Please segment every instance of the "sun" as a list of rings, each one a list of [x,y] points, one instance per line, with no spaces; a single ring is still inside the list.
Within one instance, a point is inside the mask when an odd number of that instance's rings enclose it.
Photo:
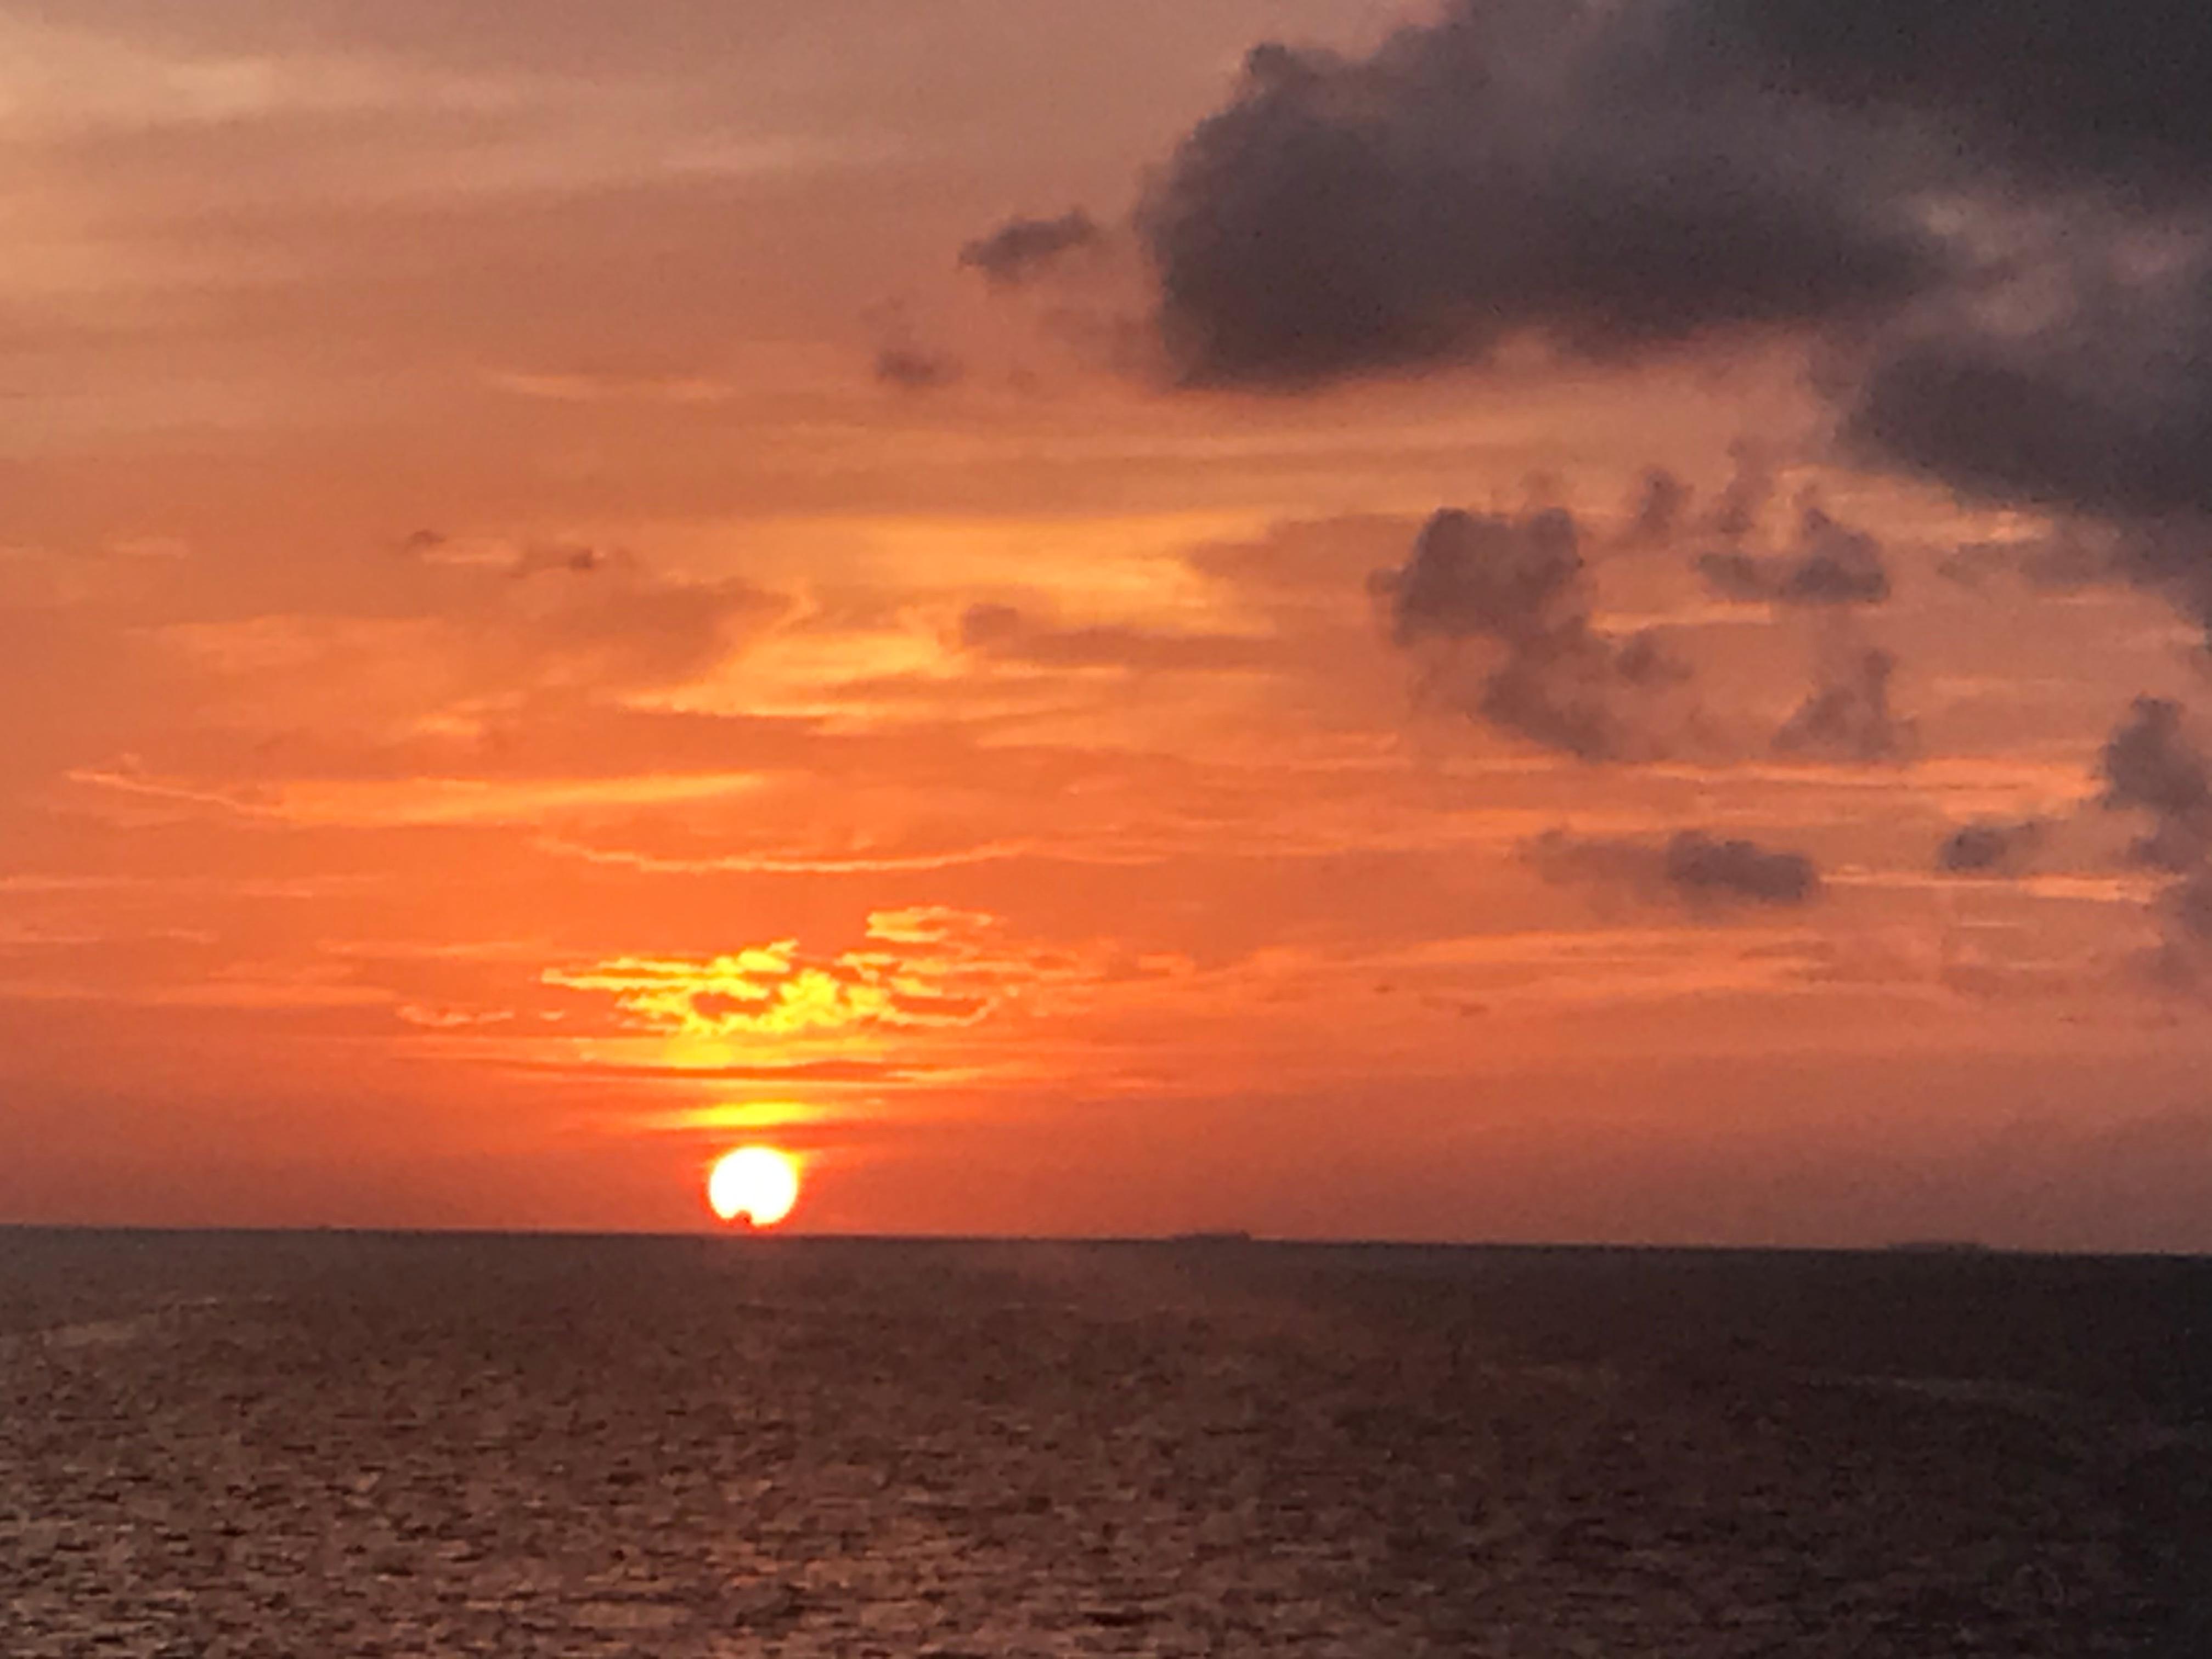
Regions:
[[[716,1161],[707,1181],[708,1204],[719,1218],[727,1223],[743,1216],[752,1226],[770,1227],[787,1218],[799,1197],[800,1180],[799,1164],[791,1156],[771,1147],[754,1146],[731,1152]]]

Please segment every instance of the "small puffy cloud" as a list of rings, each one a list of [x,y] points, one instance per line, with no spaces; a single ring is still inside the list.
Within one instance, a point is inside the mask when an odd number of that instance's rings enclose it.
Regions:
[[[1616,761],[1653,753],[1662,746],[1653,705],[1686,675],[1649,634],[1616,641],[1595,627],[1578,526],[1572,514],[1555,508],[1518,518],[1480,515],[1449,508],[1435,514],[1419,532],[1404,565],[1371,578],[1370,587],[1384,608],[1392,640],[1402,648],[1442,650],[1449,666],[1469,682],[1466,701],[1480,719],[1533,743],[1589,761]]]
[[[1915,723],[1899,715],[1892,705],[1891,687],[1897,665],[1893,655],[1880,647],[1846,648],[1829,647],[1820,650],[1817,682],[1809,695],[1777,733],[1774,746],[1778,754],[1801,757],[1863,763],[1893,763],[1911,758],[1917,745]]]
[[[2100,767],[2106,785],[2103,805],[2109,810],[2148,815],[2151,828],[2131,849],[2136,862],[2171,876],[2155,905],[2165,939],[2153,965],[2159,978],[2178,988],[2198,991],[2212,981],[2212,765],[2189,732],[2181,708],[2169,700],[2139,698],[2104,747]]]
[[[1952,875],[2002,877],[2022,874],[2045,838],[2046,826],[2039,821],[1980,822],[1962,825],[1946,838],[1938,849],[1935,865],[1941,872]]]
[[[1870,534],[1838,521],[1817,505],[1808,504],[1802,514],[1796,545],[1786,555],[1764,558],[1737,550],[1711,552],[1701,556],[1697,566],[1708,587],[1718,596],[1739,603],[1767,603],[1811,607],[1882,605],[1891,597],[1892,586],[1881,542]]]
[[[2186,732],[2181,706],[2166,699],[2139,698],[2103,748],[2100,769],[2107,786],[2103,801],[2110,810],[2146,812],[2154,826],[2135,849],[2140,861],[2176,874],[2194,870],[2212,856],[2212,768]]]
[[[1079,207],[1055,217],[1016,216],[962,247],[959,258],[961,267],[979,272],[994,285],[1016,287],[1043,274],[1073,255],[1101,248],[1106,239],[1104,229],[1085,211]]]
[[[1480,637],[1515,646],[1581,630],[1588,626],[1589,607],[1577,525],[1571,514],[1553,508],[1522,519],[1486,517],[1449,508],[1435,514],[1422,530],[1406,565],[1384,580],[1395,640],[1405,646],[1429,638],[1455,640]]]
[[[1703,915],[1744,908],[1794,908],[1808,905],[1820,895],[1820,872],[1808,854],[1770,848],[1747,840],[1723,838],[1693,830],[1682,832],[1662,842],[1577,838],[1563,831],[1550,832],[1527,848],[1528,858],[1547,879],[1622,887],[1650,902],[1669,902]]]
[[[1742,839],[1717,839],[1697,831],[1676,836],[1667,846],[1662,870],[1668,886],[1692,905],[1746,903],[1787,908],[1810,902],[1820,890],[1820,874],[1810,859],[1801,853],[1770,849]]]

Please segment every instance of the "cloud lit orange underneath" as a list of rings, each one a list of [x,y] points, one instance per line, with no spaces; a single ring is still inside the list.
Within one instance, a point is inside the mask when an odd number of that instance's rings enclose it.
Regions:
[[[706,1189],[709,1206],[720,1220],[731,1223],[742,1216],[753,1226],[772,1226],[784,1220],[795,1206],[801,1188],[798,1163],[786,1153],[766,1146],[750,1146],[729,1152],[716,1162],[709,1176]]]

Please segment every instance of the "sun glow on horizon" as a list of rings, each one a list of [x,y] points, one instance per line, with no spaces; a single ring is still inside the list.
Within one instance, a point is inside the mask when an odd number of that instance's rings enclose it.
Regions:
[[[716,1161],[708,1178],[707,1195],[709,1206],[720,1220],[730,1223],[743,1215],[752,1226],[769,1227],[782,1222],[794,1208],[800,1193],[800,1174],[797,1161],[787,1153],[769,1146],[753,1146],[731,1152]]]

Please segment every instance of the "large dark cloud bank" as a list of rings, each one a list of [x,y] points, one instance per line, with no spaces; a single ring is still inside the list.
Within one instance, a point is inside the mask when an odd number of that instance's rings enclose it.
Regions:
[[[1156,283],[1152,325],[1178,385],[1283,393],[1442,368],[1480,370],[1505,348],[1534,343],[1567,360],[1611,364],[1772,339],[1807,347],[1847,459],[2049,516],[2054,528],[2025,574],[2140,582],[2212,629],[2212,7],[2201,0],[1453,0],[1363,57],[1274,43],[1253,51],[1227,103],[1188,133],[1152,179],[1133,223]],[[1681,678],[1653,638],[1613,641],[1595,625],[1582,527],[1565,514],[1492,518],[1445,511],[1375,587],[1395,641],[1454,662],[1469,711],[1531,743],[1597,762],[1641,759],[1670,746],[1649,711]],[[1698,568],[1717,598],[1800,609],[1822,629],[1814,690],[1771,744],[1778,752],[1871,763],[1911,757],[1914,730],[1890,705],[1894,659],[1862,637],[1854,617],[1891,595],[1879,544],[1810,512],[1794,552],[1753,555],[1724,522]],[[2166,873],[2168,937],[2192,970],[2212,958],[2212,776],[2170,705],[2144,702],[2122,723],[2104,757],[2109,806],[2150,819],[2136,861]],[[1743,845],[1691,840],[1661,849],[1553,846],[1552,867],[1633,865],[1641,884],[1710,905],[1719,896],[1795,904],[1817,892],[1817,872]],[[1100,234],[1091,219],[1012,222],[964,256],[999,283],[1025,280]],[[1975,825],[1942,848],[1937,866],[1954,874],[2015,874],[2034,854],[2039,825]],[[1686,492],[1657,474],[1629,539],[1663,544],[1681,526]]]
[[[1231,101],[1188,135],[1147,196],[1138,224],[1158,276],[1158,328],[1185,384],[1285,389],[1449,363],[1480,364],[1507,342],[1535,337],[1570,356],[1615,361],[1763,331],[1813,337],[1827,351],[1848,442],[1865,459],[1938,477],[1975,495],[2136,523],[2212,515],[2212,9],[2169,0],[1462,0],[1361,58],[1275,45],[1252,52]],[[2142,573],[2202,591],[2193,558]]]

